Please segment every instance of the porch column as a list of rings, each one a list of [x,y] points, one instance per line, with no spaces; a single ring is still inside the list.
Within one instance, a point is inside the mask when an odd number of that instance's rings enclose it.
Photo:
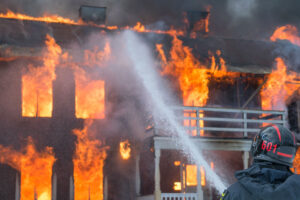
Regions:
[[[201,177],[200,166],[197,166],[197,195],[198,199],[196,200],[201,200],[205,199],[203,197],[203,192],[201,184]]]
[[[161,196],[160,179],[160,156],[161,152],[160,151],[162,150],[158,149],[155,149],[155,190],[154,192],[155,200],[161,200]]]
[[[20,200],[20,180],[19,175],[20,174],[16,173],[16,180],[15,195],[15,200]]]
[[[52,179],[52,200],[57,200],[57,177],[55,172]]]
[[[108,179],[106,175],[104,178],[104,192],[103,196],[104,200],[108,200]]]
[[[70,188],[69,189],[70,193],[69,198],[70,196],[70,200],[74,200],[74,183],[73,176],[70,176],[70,185],[69,183]]]
[[[140,158],[140,154],[137,154],[136,157],[136,175],[135,173],[136,177],[135,175],[136,182],[135,180],[136,192],[136,196],[140,196],[140,190],[141,184],[140,171],[139,164]]]
[[[247,169],[249,166],[249,152],[248,151],[244,151],[243,154],[242,158],[243,156],[243,165],[244,169]]]

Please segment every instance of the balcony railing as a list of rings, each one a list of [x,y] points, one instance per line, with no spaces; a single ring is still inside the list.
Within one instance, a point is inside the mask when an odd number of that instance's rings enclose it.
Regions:
[[[161,196],[161,200],[198,200],[197,195],[197,193],[162,193]]]
[[[175,107],[174,109],[177,116],[178,120],[182,121],[184,127],[191,136],[206,136],[205,133],[211,133],[224,132],[222,133],[228,132],[233,133],[239,137],[248,137],[248,133],[255,133],[259,131],[261,126],[269,124],[282,124],[282,125],[286,123],[286,111],[264,110],[235,109],[222,108],[200,107],[193,107],[183,106],[181,107]],[[159,127],[155,127],[159,129]]]

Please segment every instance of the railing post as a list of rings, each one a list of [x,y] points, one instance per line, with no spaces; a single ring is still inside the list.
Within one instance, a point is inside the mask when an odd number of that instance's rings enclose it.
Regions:
[[[287,114],[285,110],[284,113],[282,115],[282,120],[284,121],[283,125],[286,126],[287,124],[287,119],[286,121],[287,117]]]
[[[200,136],[200,120],[199,117],[200,119],[199,112],[199,108],[197,108],[196,111],[196,124],[197,136]]]
[[[20,200],[20,180],[19,175],[20,174],[16,173],[16,180],[15,195],[15,200]]]
[[[247,169],[249,166],[249,152],[248,151],[244,151],[243,154],[242,158],[243,156],[243,165],[244,169]]]
[[[103,197],[104,200],[108,200],[108,180],[106,175],[104,178],[104,189],[103,194],[104,192]]]
[[[247,134],[247,112],[244,111],[243,113],[244,127],[244,137],[245,137],[249,136]]]
[[[72,176],[70,176],[70,185],[69,183],[70,189],[69,188],[70,193],[70,197],[69,195],[70,199],[70,200],[74,200],[74,181]]]
[[[57,200],[57,177],[56,173],[54,173],[52,179],[52,200]]]
[[[201,175],[200,166],[197,166],[197,200],[203,200],[203,192],[201,184]]]
[[[154,197],[155,195],[155,200],[161,200],[161,196],[160,179],[160,156],[161,152],[160,151],[162,150],[158,149],[155,149],[155,192]]]
[[[140,176],[140,165],[139,167],[140,156],[138,153],[136,156],[136,161],[135,159],[136,163],[135,162],[136,166],[135,179],[136,179],[135,183],[136,189],[135,187],[136,191],[136,196],[140,196],[141,179]]]

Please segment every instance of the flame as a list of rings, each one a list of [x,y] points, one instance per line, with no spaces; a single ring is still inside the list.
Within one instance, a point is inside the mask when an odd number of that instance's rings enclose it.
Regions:
[[[266,83],[262,89],[260,94],[261,96],[261,105],[262,109],[267,110],[275,109],[284,110],[285,108],[286,102],[295,92],[299,92],[300,84],[292,84],[289,82],[297,82],[299,79],[299,74],[295,72],[288,71],[287,67],[283,59],[279,57],[275,58],[276,64],[276,68],[272,70],[272,72],[268,75],[268,79]],[[300,46],[300,39],[298,31],[296,27],[291,25],[286,25],[276,29],[273,34],[270,38],[271,41],[283,40],[287,40],[291,42],[291,43],[295,45]],[[300,160],[299,162],[300,151],[298,150],[295,158],[294,165],[299,170],[299,166]]]
[[[111,55],[111,50],[110,43],[107,41],[105,44],[103,51],[99,50],[98,47],[94,47],[94,49],[92,50],[85,50],[84,53],[84,62],[83,64],[90,67],[103,67],[105,62],[108,61]]]
[[[204,167],[201,166],[200,168],[201,180],[201,186],[203,186],[203,188],[206,184],[206,177]]]
[[[140,22],[136,22],[138,23],[133,27],[133,31],[134,30],[138,32],[145,32],[145,29],[146,31],[144,24],[143,26]]]
[[[225,60],[221,56],[221,51],[219,50],[216,51],[216,58],[212,53],[210,57],[211,61],[211,65],[209,70],[206,64],[201,63],[193,54],[191,48],[184,46],[182,41],[178,39],[176,35],[173,35],[172,47],[169,53],[169,60],[164,52],[162,44],[157,44],[156,47],[157,50],[161,59],[162,70],[161,75],[170,75],[177,78],[179,83],[180,88],[182,92],[183,102],[184,106],[199,106],[201,107],[206,105],[209,95],[209,90],[208,86],[209,80],[212,76],[219,78],[227,75],[229,76],[233,76],[236,74],[227,72]],[[196,127],[196,120],[184,120],[184,125],[189,126]],[[197,117],[195,113],[188,113],[187,110],[184,114],[185,117]],[[191,135],[196,136],[197,132],[194,129],[191,133]],[[203,120],[199,120],[200,127],[204,126]],[[204,113],[200,113],[199,116],[200,118],[204,117]],[[204,131],[200,131],[200,136],[204,136]]]
[[[101,80],[91,80],[83,69],[78,69],[75,74],[75,78],[76,78],[75,82],[76,86],[75,92],[76,96],[75,98],[76,116],[78,118],[89,119],[87,118],[96,119],[104,119],[105,117],[105,82]],[[81,71],[81,73],[78,72]]]
[[[31,139],[30,139],[23,153],[18,152],[9,147],[0,146],[0,162],[7,164],[21,172],[21,200],[32,200],[36,198],[38,200],[51,200],[52,178],[52,167],[55,161],[55,158],[52,151],[52,148],[48,147],[42,152],[37,152],[37,151]]]
[[[174,161],[174,165],[176,166],[180,166],[181,162],[179,161]]]
[[[75,21],[71,19],[56,15],[45,15],[41,17],[35,17],[24,14],[19,13],[15,13],[9,10],[5,13],[0,13],[0,18],[5,19],[11,19],[22,20],[35,21],[49,23],[57,23],[75,25],[88,25],[100,28],[104,28],[108,30],[124,30],[129,29],[138,32],[150,33],[163,34],[174,35],[174,34],[182,36],[184,35],[184,31],[180,30],[172,30],[174,29],[166,30],[154,30],[146,29],[144,25],[143,25],[139,22],[133,27],[125,27],[111,26],[101,25],[95,24],[91,22],[87,23],[81,20]]]
[[[288,81],[292,81],[293,79],[297,79],[298,75],[294,72],[287,72],[287,67],[283,59],[279,57],[277,58],[276,59],[276,67],[277,68],[273,69],[272,73],[268,75],[268,80],[261,90],[262,109],[267,110],[275,109],[284,110],[286,101],[295,91],[299,90],[299,85],[295,84],[288,84]]]
[[[181,89],[183,93],[183,97],[184,105],[191,106],[191,105],[198,106],[203,106],[206,104],[208,97],[208,76],[206,67],[202,64],[193,56],[192,51],[189,47],[183,46],[182,42],[175,35],[172,43],[173,45],[170,51],[170,58],[169,62],[166,62],[166,59],[163,60],[162,65],[163,70],[161,75],[172,75],[178,78]],[[166,56],[162,53],[160,44],[157,48],[162,58],[166,58]]]
[[[174,182],[174,186],[173,187],[174,191],[181,191],[181,182]]]
[[[299,33],[296,27],[291,25],[287,25],[279,27],[278,27],[270,38],[271,41],[283,40],[287,40],[296,45],[300,46],[300,40]]]
[[[294,162],[293,166],[296,170],[296,173],[299,174],[300,174],[300,148],[298,148],[295,159],[294,158]]]
[[[208,13],[207,17],[202,19],[201,19],[194,24],[194,27],[190,34],[190,37],[195,39],[197,37],[197,33],[201,32],[208,33],[209,33],[209,25],[210,15],[210,11],[211,7],[209,5],[206,9],[206,10]]]
[[[76,22],[73,20],[56,15],[46,15],[42,17],[36,17],[30,16],[23,14],[19,13],[15,13],[9,10],[4,14],[5,13],[0,13],[0,18],[13,19],[24,20],[37,21],[51,23],[61,23],[66,24],[79,25],[84,24],[81,22]]]
[[[46,39],[47,50],[43,57],[43,66],[39,67],[35,67],[31,65],[28,67],[28,71],[23,74],[22,79],[22,116],[27,117],[51,117],[52,115],[53,102],[52,99],[52,81],[56,79],[55,70],[55,66],[59,63],[60,55],[62,51],[59,45],[56,44],[54,39],[47,34]]]
[[[124,140],[126,141],[120,142],[120,152],[122,159],[127,160],[130,158],[131,150],[130,144],[128,140]]]
[[[186,185],[189,186],[197,186],[197,166],[195,165],[186,165]]]
[[[93,200],[96,199],[103,200],[103,171],[104,161],[106,157],[106,153],[105,148],[101,148],[102,144],[101,140],[93,139],[92,136],[93,132],[91,132],[90,127],[93,121],[86,121],[85,126],[83,130],[76,129],[72,131],[77,137],[76,148],[75,155],[73,159],[74,169],[74,189],[75,200],[84,200],[89,199]]]
[[[215,166],[214,168],[214,162],[210,162],[210,166],[213,171],[214,171]]]
[[[186,165],[186,180],[187,186],[197,186],[197,166],[195,165]],[[201,186],[205,186],[206,184],[206,180],[204,167],[202,165],[200,168],[201,182]]]
[[[89,118],[96,119],[105,119],[105,82],[102,80],[93,80],[89,74],[81,68],[77,66],[78,67],[74,67],[75,75],[75,80],[76,88],[75,92],[76,96],[75,99],[76,113],[76,117],[85,119]],[[103,67],[105,62],[110,58],[111,50],[108,41],[105,46],[103,51],[99,51],[96,47],[92,50],[86,50],[84,56],[84,65],[90,67]]]

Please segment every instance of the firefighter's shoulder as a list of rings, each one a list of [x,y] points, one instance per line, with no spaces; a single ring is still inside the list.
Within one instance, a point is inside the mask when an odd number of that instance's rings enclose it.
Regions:
[[[222,194],[220,200],[240,200],[240,197],[243,195],[239,194],[242,192],[242,188],[240,186],[238,182],[235,183],[225,190]]]
[[[228,190],[225,190],[222,194],[220,200],[224,200],[227,199]]]

